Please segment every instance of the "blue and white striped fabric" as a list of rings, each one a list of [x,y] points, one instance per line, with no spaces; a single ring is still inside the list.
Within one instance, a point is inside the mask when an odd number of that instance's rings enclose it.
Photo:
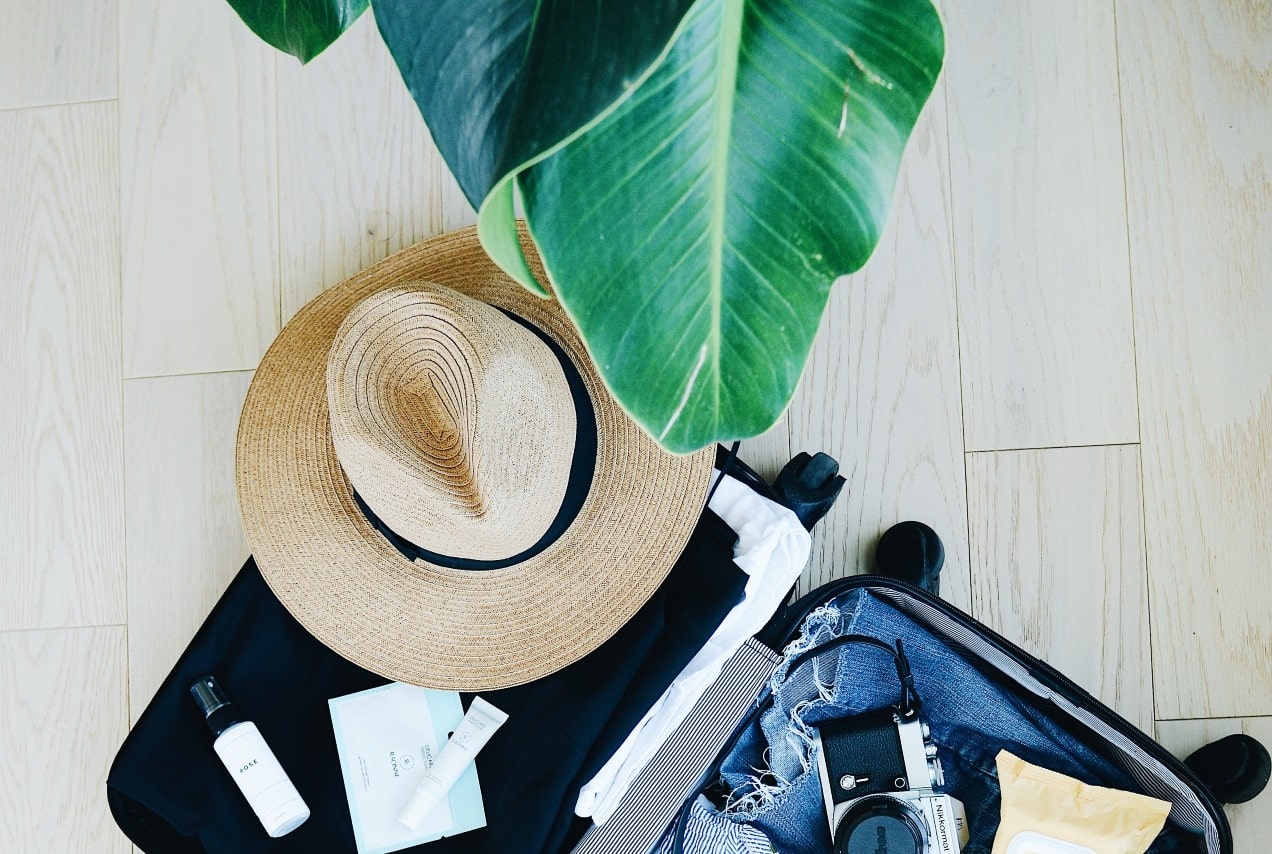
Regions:
[[[690,806],[691,814],[685,828],[682,850],[686,852],[710,852],[714,854],[773,854],[774,847],[771,841],[762,831],[745,824],[741,824],[724,817],[708,803],[700,794]],[[674,854],[676,846],[673,835],[669,829],[664,835],[655,854]]]

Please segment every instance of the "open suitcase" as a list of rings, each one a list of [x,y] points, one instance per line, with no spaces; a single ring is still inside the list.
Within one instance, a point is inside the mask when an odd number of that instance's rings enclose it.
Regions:
[[[685,826],[695,801],[720,776],[724,758],[757,719],[771,691],[769,681],[782,658],[779,652],[795,639],[808,615],[830,602],[857,591],[877,598],[947,643],[951,648],[1033,701],[1029,704],[1047,711],[1083,740],[1084,744],[1124,773],[1120,786],[1172,802],[1167,832],[1177,836],[1168,846],[1159,842],[1150,851],[1196,851],[1211,854],[1232,854],[1232,835],[1221,805],[1189,768],[1155,741],[1050,666],[1027,653],[946,602],[904,582],[880,576],[860,575],[833,581],[811,591],[776,615],[768,628],[737,655],[711,695],[706,696],[609,822],[586,834],[574,854],[655,850],[678,852],[692,850],[684,845]]]
[[[894,614],[903,633],[907,624],[926,632],[1030,711],[1049,720],[1107,765],[1103,781],[1074,769],[1074,776],[1170,801],[1172,807],[1166,828],[1149,852],[1179,851],[1232,854],[1234,840],[1221,804],[1192,770],[1149,736],[1051,666],[1033,656],[947,602],[901,580],[875,575],[856,575],[826,583],[779,610],[765,629],[735,656],[713,688],[656,757],[609,821],[588,831],[573,854],[601,854],[653,850],[675,854],[711,848],[686,844],[694,811],[709,801],[708,794],[723,800],[720,788],[731,756],[737,766],[739,747],[773,701],[774,674],[782,664],[782,651],[801,642],[801,632],[812,615],[848,597],[871,597],[879,611]],[[787,683],[802,682],[807,695],[816,693],[819,680],[806,671],[843,651],[844,633],[822,627],[821,643],[802,648],[792,660]],[[803,813],[809,821],[820,821],[825,830],[822,839],[804,850],[830,850],[830,821],[820,800],[817,810]],[[987,854],[993,837],[990,832],[969,850]],[[875,655],[893,685],[897,679],[886,656]],[[767,488],[759,477],[743,466],[746,478],[759,490]],[[930,689],[916,666],[914,676],[920,696]],[[770,850],[737,843],[727,851]],[[785,852],[779,840],[765,839],[772,850]],[[816,777],[816,767],[795,769],[808,777]],[[767,766],[768,756],[752,755],[749,759]],[[879,640],[894,641],[892,637],[876,631]]]
[[[1167,829],[1149,851],[1159,854],[1181,851],[1232,854],[1232,835],[1221,806],[1192,771],[1153,740],[1047,664],[1036,659],[949,604],[897,579],[862,575],[829,582],[780,609],[762,630],[736,652],[710,687],[630,785],[616,809],[604,824],[577,823],[566,844],[576,854],[636,854],[647,851],[786,851],[777,840],[754,833],[713,848],[713,834],[739,826],[738,817],[759,814],[752,808],[795,780],[807,788],[816,771],[801,765],[799,774],[758,773],[771,752],[762,749],[766,714],[796,702],[806,715],[820,700],[828,715],[843,698],[825,694],[836,683],[825,674],[862,673],[862,660],[890,669],[895,665],[876,649],[833,640],[838,634],[862,632],[865,618],[888,647],[905,634],[916,681],[942,760],[953,758],[940,733],[942,710],[957,708],[968,699],[933,678],[934,670],[959,674],[960,685],[977,684],[974,709],[1005,703],[1016,725],[1032,734],[1018,746],[1029,760],[1030,739],[1072,747],[1098,774],[1090,782],[1138,791],[1173,803]],[[314,689],[331,697],[386,681],[324,652],[299,626],[286,625],[289,618],[254,574],[236,579],[121,750],[107,784],[112,811],[121,828],[147,853],[223,850],[202,845],[192,827],[221,818],[181,815],[149,805],[139,793],[172,757],[144,744],[146,724],[183,714],[180,681],[206,667],[209,643],[243,656],[245,640],[265,623],[277,623],[270,640],[312,660]],[[296,748],[294,763],[310,762],[305,773],[327,788],[327,806],[339,810],[343,796],[338,770]],[[809,834],[791,850],[829,850],[830,827],[819,797],[808,816]],[[753,472],[729,458],[733,476],[773,501],[778,495]],[[340,839],[289,848],[286,837],[268,851],[315,850],[337,852],[352,850]],[[329,724],[323,711],[305,724],[308,744],[318,743]],[[897,675],[893,670],[881,690],[895,694]],[[816,638],[800,634],[819,619]],[[467,851],[459,835],[448,850]],[[746,806],[730,818],[719,809]],[[286,745],[275,750],[290,768]],[[210,785],[230,785],[209,773]],[[802,764],[813,761],[811,752],[797,758]],[[479,755],[478,766],[484,785],[487,777]],[[745,846],[764,838],[765,848]],[[982,854],[988,847],[964,849]]]

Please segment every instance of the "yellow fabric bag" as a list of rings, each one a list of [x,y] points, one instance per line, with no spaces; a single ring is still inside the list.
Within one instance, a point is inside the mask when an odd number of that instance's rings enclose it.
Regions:
[[[1002,795],[1001,823],[995,837],[992,854],[1143,854],[1161,831],[1171,808],[1170,802],[1119,790],[1088,785],[1068,776],[1033,765],[1004,750],[997,755],[997,766]]]

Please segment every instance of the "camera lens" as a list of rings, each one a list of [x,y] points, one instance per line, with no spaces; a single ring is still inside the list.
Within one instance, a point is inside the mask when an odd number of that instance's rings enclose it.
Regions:
[[[926,850],[926,834],[921,817],[907,802],[887,795],[877,795],[860,799],[845,813],[834,833],[834,854],[923,854]]]

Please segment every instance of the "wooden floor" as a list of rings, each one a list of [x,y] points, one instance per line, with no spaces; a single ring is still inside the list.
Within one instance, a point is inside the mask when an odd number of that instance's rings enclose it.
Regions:
[[[890,226],[867,270],[838,284],[802,386],[784,422],[744,450],[768,474],[797,450],[824,450],[839,458],[849,486],[817,537],[806,585],[865,569],[877,534],[904,517],[930,522],[947,542],[946,596],[1059,667],[1181,754],[1228,731],[1248,730],[1272,744],[1272,84],[1272,10],[1256,0],[1089,0],[1082,2],[947,0],[949,66],[907,152]],[[8,0],[0,44],[0,456],[0,758],[0,852],[128,851],[106,810],[102,781],[117,745],[246,553],[231,480],[234,428],[251,372],[281,324],[318,291],[396,249],[475,219],[432,145],[369,19],[306,69],[260,45],[221,0]],[[1232,811],[1240,854],[1266,851],[1272,832],[1272,797]]]

